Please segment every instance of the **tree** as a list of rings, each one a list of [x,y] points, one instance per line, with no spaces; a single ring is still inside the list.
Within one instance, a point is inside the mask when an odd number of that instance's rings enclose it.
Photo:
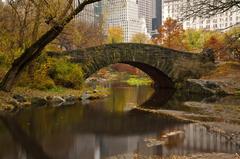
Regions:
[[[159,44],[169,48],[180,50],[184,50],[184,46],[185,47],[183,42],[184,30],[181,24],[176,20],[170,19],[172,18],[167,18],[162,26],[158,28],[158,34],[153,40],[153,41],[155,44]]]
[[[123,31],[121,27],[109,27],[108,31],[108,35],[107,42],[110,43],[118,43],[123,42]]]
[[[224,48],[224,36],[223,36],[220,34],[213,34],[215,35],[211,35],[211,37],[205,42],[204,47],[205,48],[209,48],[213,50],[216,60],[220,60],[225,58],[226,52],[226,50]]]
[[[186,19],[186,18],[195,17],[208,17],[223,13],[229,11],[235,11],[240,10],[240,1],[238,0],[188,0],[183,6],[182,11],[183,9],[183,15],[182,17]]]
[[[136,43],[146,43],[144,44],[150,43],[150,39],[146,34],[142,33],[137,33],[135,34],[134,34],[131,40],[131,42]]]
[[[50,29],[44,33],[34,42],[23,50],[21,56],[14,60],[11,67],[6,74],[0,84],[0,89],[6,91],[10,91],[13,85],[14,84],[21,73],[31,62],[39,56],[41,55],[42,50],[60,34],[68,23],[89,4],[96,2],[101,0],[83,0],[82,2],[78,1],[77,7],[73,8],[73,0],[69,0],[65,1],[64,6],[61,10],[58,6],[58,3],[53,3],[53,1],[49,2],[51,1],[43,0],[44,4],[42,7],[46,13],[44,17],[45,21],[50,27]],[[17,1],[10,0],[8,1],[14,4],[20,1]],[[50,4],[54,4],[51,6],[55,6],[51,8]],[[35,0],[31,0],[31,1],[36,2]]]
[[[104,42],[104,38],[103,29],[101,25],[101,21],[98,25],[91,24],[84,22],[80,21],[76,21],[74,22],[69,24],[62,33],[62,34],[59,35],[54,42],[55,44],[59,46],[64,50],[72,50],[78,48],[84,48],[91,47],[103,44]]]
[[[225,46],[224,44],[225,50],[227,49],[228,54],[230,54],[228,55],[232,57],[231,58],[235,59],[240,60],[240,27],[234,27],[232,28],[225,33],[225,42],[224,40]]]
[[[202,30],[189,29],[185,31],[184,42],[185,42],[187,46],[187,50],[193,52],[201,52],[202,49],[204,45],[205,37],[206,33]]]

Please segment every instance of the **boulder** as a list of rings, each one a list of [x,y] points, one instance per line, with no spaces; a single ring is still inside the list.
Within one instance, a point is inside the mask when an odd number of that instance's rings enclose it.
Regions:
[[[227,95],[228,93],[223,88],[224,83],[222,83],[218,81],[210,80],[194,79],[188,79],[185,84],[184,89],[191,93],[196,93],[208,95]]]
[[[65,106],[72,105],[76,104],[79,100],[78,97],[70,95],[68,96],[61,97],[66,101],[61,105]]]
[[[84,92],[81,96],[81,100],[86,100],[90,98],[91,96],[92,95],[88,92]]]
[[[43,97],[33,97],[31,100],[31,105],[37,107],[39,107],[47,105],[48,101]]]
[[[14,99],[10,99],[8,102],[8,104],[10,104],[16,107],[20,106],[20,101],[19,103],[16,99],[12,98]]]
[[[31,102],[22,102],[24,103],[20,103],[21,107],[25,108],[26,107],[30,107],[31,106]]]
[[[70,95],[68,96],[61,97],[67,102],[77,102],[78,100],[79,99],[75,96]]]
[[[15,99],[19,102],[22,103],[27,101],[25,97],[22,95],[16,94],[12,97]]]
[[[56,106],[61,106],[65,101],[66,103],[65,99],[61,98],[63,97],[57,96],[55,96],[51,97],[49,96],[46,98],[49,105]]]
[[[3,104],[5,105],[1,105],[0,110],[1,111],[10,111],[11,112],[15,110],[16,108],[17,107],[11,104]]]

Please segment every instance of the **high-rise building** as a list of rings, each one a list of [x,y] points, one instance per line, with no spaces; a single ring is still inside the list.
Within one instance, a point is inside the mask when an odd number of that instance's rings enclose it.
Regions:
[[[97,23],[101,20],[102,8],[102,6],[101,1],[99,2],[94,3],[94,15],[95,13],[94,18],[95,18],[94,22]]]
[[[134,34],[139,33],[143,33],[147,34],[146,23],[145,19],[139,17],[138,3],[137,0],[114,0],[108,1],[110,0],[103,0],[102,3],[103,15],[105,20],[106,26],[106,30],[111,27],[120,27],[123,29],[124,35],[124,42],[130,42]]]
[[[152,29],[153,33],[157,31],[156,30],[162,25],[162,0],[154,0],[153,3],[153,14],[152,25]]]
[[[148,33],[151,33],[152,29],[152,25],[153,11],[153,0],[137,0],[138,8],[138,12],[139,18],[144,18],[146,22],[147,28]]]
[[[83,11],[78,14],[75,19],[78,20],[91,24],[97,23],[99,20],[99,19],[101,12],[101,6],[100,2],[95,2],[97,3],[90,4],[85,7]],[[74,8],[78,6],[79,1],[81,2],[84,0],[75,0],[73,5],[74,7]]]
[[[224,29],[232,26],[238,23],[240,23],[240,10],[234,12],[230,10],[224,13],[213,16],[209,18],[192,17],[192,18],[183,21],[183,28],[186,29],[190,28],[197,29],[217,30]],[[191,0],[163,0],[163,21],[164,21],[169,17],[173,19],[180,19],[182,14],[183,9],[187,4],[191,2]]]

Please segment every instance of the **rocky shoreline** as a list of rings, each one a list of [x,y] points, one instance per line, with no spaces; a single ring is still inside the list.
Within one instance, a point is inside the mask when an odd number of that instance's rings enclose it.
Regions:
[[[0,93],[5,95],[6,96],[6,100],[0,105],[0,111],[3,112],[14,112],[25,108],[34,107],[38,107],[49,106],[54,107],[69,106],[74,105],[81,102],[98,99],[104,98],[108,96],[109,92],[105,90],[101,90],[96,89],[92,90],[88,90],[81,93],[81,95],[70,95],[66,94],[62,95],[45,95],[47,96],[41,95],[37,95],[39,96],[33,95],[34,96],[22,94],[18,94]]]
[[[240,155],[239,154],[235,154],[217,153],[199,153],[195,154],[182,156],[175,156],[177,155],[167,157],[153,156],[148,156],[137,154],[123,154],[109,157],[106,159],[129,159],[133,158],[142,159],[240,159]]]

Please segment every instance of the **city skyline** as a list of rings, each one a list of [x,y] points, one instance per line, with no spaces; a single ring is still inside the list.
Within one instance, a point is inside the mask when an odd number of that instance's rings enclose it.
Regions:
[[[184,6],[188,2],[185,0],[175,0],[171,1],[167,0],[127,0],[109,1],[109,3],[116,3],[116,5],[105,6],[107,2],[104,0],[100,2],[101,4],[100,14],[107,14],[108,18],[107,19],[106,26],[105,30],[111,26],[117,26],[122,28],[124,33],[124,42],[129,42],[132,36],[137,33],[142,33],[153,36],[155,34],[157,34],[157,30],[164,22],[168,18],[176,19],[182,24],[184,29],[196,29],[215,30],[219,30],[224,29],[236,24],[240,23],[240,12],[233,12],[229,11],[218,15],[207,18],[192,17],[186,20],[182,21],[181,20],[182,11]],[[121,11],[113,11],[120,7],[118,6],[127,5],[131,7],[124,11],[129,14],[126,14]],[[83,17],[85,16],[88,22],[91,18],[87,18],[87,14],[89,9],[88,7],[85,12],[79,15]],[[105,12],[101,10],[103,8],[105,8]],[[106,13],[107,7],[108,9],[108,13]],[[92,18],[95,16],[94,12]],[[95,12],[93,8],[92,11]]]

